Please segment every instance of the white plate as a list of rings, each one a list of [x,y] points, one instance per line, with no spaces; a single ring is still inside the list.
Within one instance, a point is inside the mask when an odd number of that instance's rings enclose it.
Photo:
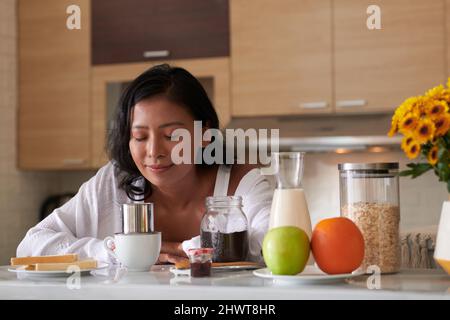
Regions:
[[[61,276],[67,277],[73,274],[74,273],[63,271],[37,271],[21,269],[21,267],[22,266],[12,267],[7,270],[11,272],[24,276],[49,277],[63,277]],[[104,269],[108,267],[108,263],[98,262],[98,264],[96,268],[81,269],[80,272],[81,275],[88,275],[92,271],[100,270]]]
[[[287,283],[307,284],[324,283],[339,282],[349,278],[355,277],[364,274],[363,272],[356,271],[352,273],[344,274],[329,275],[323,272],[319,269],[311,265],[307,265],[302,273],[295,275],[273,275],[268,268],[265,268],[252,271],[255,276],[267,279],[273,280],[278,283]]]
[[[171,267],[170,267],[169,271],[174,274],[177,275],[181,275],[190,276],[190,269],[177,269],[177,268],[173,266]]]
[[[233,271],[252,270],[260,268],[259,266],[245,265],[247,266],[227,266],[213,267],[211,268],[212,272]],[[178,269],[174,266],[168,270],[176,275],[185,275],[190,276],[190,269]]]
[[[212,270],[215,271],[230,271],[247,270],[253,270],[258,269],[262,266],[246,265],[237,265],[235,266],[231,265],[229,266],[222,266],[212,267]]]

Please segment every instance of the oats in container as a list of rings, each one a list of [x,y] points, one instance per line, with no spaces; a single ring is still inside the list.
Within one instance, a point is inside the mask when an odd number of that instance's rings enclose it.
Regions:
[[[340,172],[340,193],[341,215],[350,219],[360,228],[365,240],[365,256],[361,268],[367,272],[369,267],[374,265],[380,268],[381,273],[394,273],[399,271],[401,261],[399,231],[400,215],[398,181],[398,163],[382,163],[360,164],[347,163],[338,165]]]

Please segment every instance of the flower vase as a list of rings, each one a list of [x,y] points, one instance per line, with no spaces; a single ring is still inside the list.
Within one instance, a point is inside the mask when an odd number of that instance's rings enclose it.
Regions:
[[[435,251],[434,252],[434,258],[437,263],[450,275],[450,194],[448,201],[444,201],[442,208],[438,229]]]

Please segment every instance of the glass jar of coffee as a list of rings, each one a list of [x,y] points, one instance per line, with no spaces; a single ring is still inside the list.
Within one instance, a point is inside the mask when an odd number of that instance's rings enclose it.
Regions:
[[[213,248],[213,262],[227,262],[242,261],[246,260],[248,252],[248,224],[247,219],[242,209],[242,198],[239,196],[225,196],[221,197],[206,197],[206,204],[207,210],[201,221],[201,246],[204,248]]]

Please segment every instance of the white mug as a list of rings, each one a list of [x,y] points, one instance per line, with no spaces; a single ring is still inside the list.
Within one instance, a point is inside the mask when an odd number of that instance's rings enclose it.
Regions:
[[[115,234],[114,237],[106,237],[104,240],[104,248],[121,263],[131,271],[149,271],[150,267],[156,262],[159,256],[161,248],[161,232],[154,232],[150,233],[120,234]]]

